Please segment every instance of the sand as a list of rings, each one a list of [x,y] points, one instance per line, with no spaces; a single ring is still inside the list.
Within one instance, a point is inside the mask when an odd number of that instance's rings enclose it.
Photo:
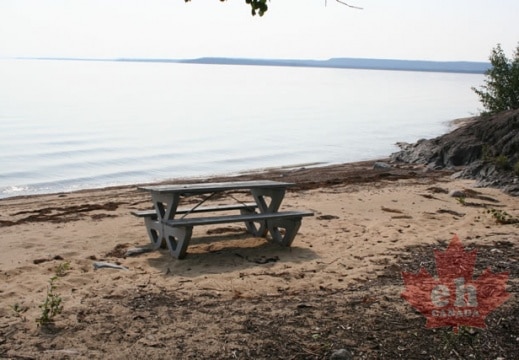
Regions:
[[[399,296],[403,290],[399,260],[410,247],[429,246],[444,249],[456,233],[464,245],[485,250],[500,244],[510,244],[507,261],[517,268],[519,236],[518,224],[499,224],[487,209],[505,211],[513,217],[519,217],[519,198],[509,197],[497,189],[475,188],[471,180],[454,180],[446,172],[428,172],[418,166],[373,171],[371,162],[308,169],[302,168],[278,169],[232,179],[265,178],[295,182],[299,185],[288,192],[282,205],[283,209],[312,210],[316,216],[304,218],[301,228],[291,248],[283,248],[265,239],[250,237],[241,224],[220,225],[195,228],[186,259],[176,260],[165,249],[124,257],[126,249],[145,246],[149,243],[142,220],[131,215],[132,210],[148,208],[151,204],[149,194],[132,186],[0,200],[0,358],[140,358],[144,354],[151,358],[268,358],[265,352],[246,353],[255,346],[245,334],[242,339],[230,330],[225,332],[210,310],[187,314],[192,304],[198,308],[224,306],[217,313],[239,332],[244,323],[244,312],[233,313],[232,301],[246,301],[240,305],[254,309],[261,299],[276,298],[285,295],[300,305],[306,302],[304,295],[326,290],[330,297],[339,292],[345,294],[357,284],[367,284],[392,270],[392,285],[384,295],[412,318],[422,317]],[[62,313],[55,316],[53,325],[45,330],[37,326],[36,320],[41,314],[40,305],[46,297],[49,279],[57,273],[61,274],[55,282],[63,307]],[[517,275],[513,269],[508,289],[513,293],[506,306],[517,309]],[[163,305],[149,299],[168,293],[176,308],[162,311]],[[357,342],[334,345],[335,347],[349,346],[352,353],[369,357],[370,352]],[[128,270],[94,269],[96,260],[123,265]],[[261,316],[280,316],[275,309],[261,309]],[[465,191],[465,202],[448,193],[454,190]],[[333,349],[319,350],[309,357],[329,354]],[[248,200],[246,193],[236,193],[236,197]],[[418,269],[422,264],[417,257],[413,268]],[[430,262],[435,262],[431,250]]]

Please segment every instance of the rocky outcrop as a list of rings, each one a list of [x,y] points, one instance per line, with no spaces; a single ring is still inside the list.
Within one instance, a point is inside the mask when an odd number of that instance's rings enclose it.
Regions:
[[[400,143],[401,151],[391,155],[391,161],[396,162],[415,163],[426,164],[429,168],[440,169],[455,169],[457,177],[475,179],[478,186],[498,187],[513,195],[519,195],[519,108],[490,116],[482,116],[472,119],[466,124],[442,136],[427,140],[423,139],[414,144]]]

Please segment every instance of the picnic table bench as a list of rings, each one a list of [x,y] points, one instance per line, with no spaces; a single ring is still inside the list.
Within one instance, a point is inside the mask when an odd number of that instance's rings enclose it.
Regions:
[[[291,245],[301,225],[302,217],[314,215],[309,211],[279,211],[286,189],[295,184],[266,180],[246,181],[148,186],[138,188],[151,193],[153,209],[133,211],[133,215],[144,219],[148,235],[154,249],[158,249],[165,244],[173,256],[180,259],[185,257],[194,226],[211,225],[238,222],[244,222],[248,232],[255,236],[264,237],[270,234],[273,241],[287,247]],[[233,199],[235,203],[215,206],[203,206],[201,205],[218,194],[223,194]],[[186,208],[178,208],[181,200],[191,196],[202,196],[201,200],[193,206]],[[243,190],[251,194],[255,202],[243,202],[235,198],[231,193]],[[239,210],[239,214],[227,215],[214,215],[219,212]],[[200,213],[211,213],[207,216],[199,216]]]

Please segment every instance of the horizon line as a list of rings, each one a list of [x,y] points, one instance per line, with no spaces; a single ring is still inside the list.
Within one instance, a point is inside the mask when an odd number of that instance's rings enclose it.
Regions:
[[[187,58],[136,58],[130,57],[108,58],[57,57],[16,57],[10,59],[23,60],[78,61],[133,62],[193,64],[218,65],[253,66],[274,66],[297,67],[352,69],[399,71],[438,72],[484,74],[491,66],[491,62],[469,61],[464,60],[450,61],[424,60],[394,59],[362,58],[336,57],[323,60],[305,59],[248,58],[230,57],[209,57]]]

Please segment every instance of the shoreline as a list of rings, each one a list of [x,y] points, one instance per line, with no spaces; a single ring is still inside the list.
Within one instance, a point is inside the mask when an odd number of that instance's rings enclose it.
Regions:
[[[188,183],[209,181],[214,178],[223,178],[228,179],[246,177],[258,175],[274,173],[278,174],[284,172],[296,171],[302,169],[325,168],[329,166],[347,166],[350,164],[375,162],[380,161],[387,161],[388,158],[374,160],[365,160],[353,162],[339,163],[314,162],[308,163],[300,163],[289,165],[285,165],[243,170],[235,172],[226,172],[203,175],[195,176],[183,176],[172,178],[153,181],[139,182],[133,182],[125,184],[115,185],[102,185],[98,187],[89,187],[70,190],[57,191],[14,195],[0,197],[0,202],[4,200],[20,198],[39,197],[50,195],[61,195],[79,192],[84,192],[107,189],[108,190],[113,189],[115,190],[134,187],[173,183],[189,182]]]
[[[371,163],[388,161],[388,158],[373,160],[367,160],[345,163],[331,163],[317,162],[296,164],[245,170],[237,172],[213,174],[209,175],[193,176],[179,177],[147,182],[138,182],[119,185],[112,185],[78,189],[67,191],[60,191],[45,193],[23,194],[4,197],[0,198],[0,206],[2,201],[7,200],[23,199],[36,197],[55,196],[93,191],[130,189],[134,187],[155,185],[166,184],[204,182],[211,181],[211,179],[229,179],[226,181],[231,181],[231,179],[250,178],[256,177],[263,178],[268,177],[270,173],[273,176],[282,176],[287,173],[295,172],[303,170],[333,167],[349,167]]]
[[[149,182],[140,182],[121,185],[104,186],[66,191],[9,196],[4,198],[0,198],[0,203],[13,200],[26,200],[50,197],[65,197],[69,195],[78,195],[93,192],[129,191],[141,186],[187,183],[235,181],[261,179],[281,179],[288,182],[296,182],[296,188],[306,186],[318,187],[325,186],[327,181],[347,183],[353,181],[352,176],[356,178],[358,182],[367,181],[375,181],[379,175],[384,176],[389,170],[395,176],[409,177],[408,172],[413,173],[417,170],[426,171],[423,165],[417,164],[395,164],[386,169],[374,169],[373,164],[378,163],[389,163],[390,158],[381,158],[379,159],[367,160],[343,163],[306,163],[240,171],[235,173],[226,173],[203,176],[181,177]],[[453,173],[452,171],[446,170],[436,172],[439,174]],[[344,180],[339,180],[337,176],[343,176]]]
[[[114,62],[145,63],[166,63],[181,64],[214,65],[260,66],[320,68],[363,70],[396,71],[433,72],[468,74],[484,74],[488,69],[491,64],[487,62],[469,61],[439,61],[404,59],[344,58],[346,57],[332,58],[326,60],[308,59],[278,59],[256,58],[210,57],[187,59],[151,58],[87,58],[33,57],[21,57],[19,58],[4,58],[8,60],[58,61]]]
[[[472,123],[476,121],[481,116],[477,115],[473,115],[475,116],[464,117],[455,119],[449,121],[449,124],[451,128],[451,131]]]

